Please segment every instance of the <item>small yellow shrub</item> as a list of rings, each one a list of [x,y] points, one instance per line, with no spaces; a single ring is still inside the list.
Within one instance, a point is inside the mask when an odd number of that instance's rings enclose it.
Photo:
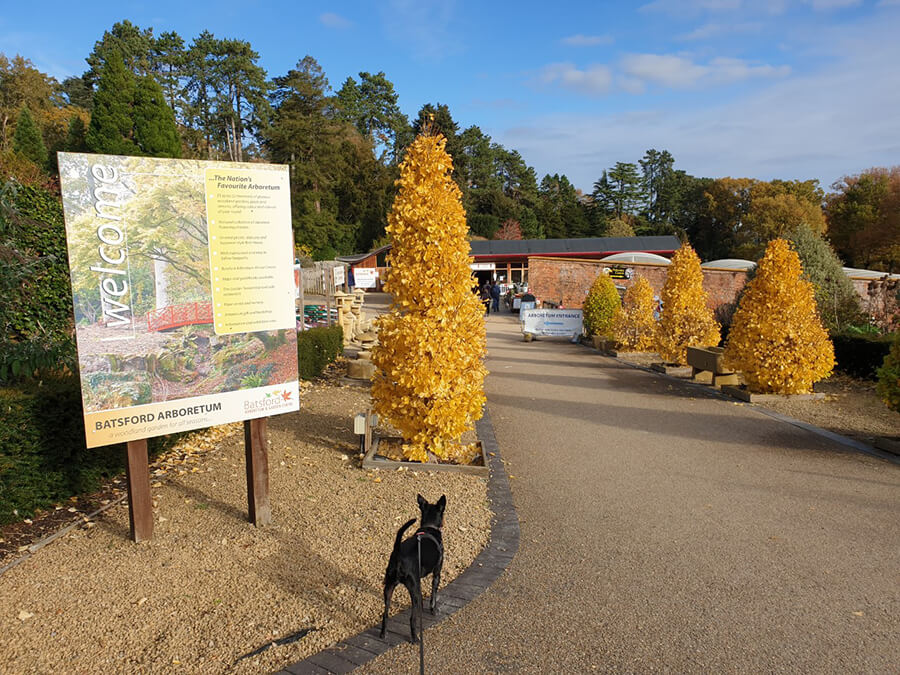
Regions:
[[[613,325],[613,337],[625,350],[643,352],[652,351],[654,344],[657,322],[653,315],[654,305],[654,291],[647,279],[639,276],[626,291],[623,300],[623,311],[618,314]]]
[[[688,346],[716,346],[720,340],[720,325],[715,321],[713,312],[708,306],[708,295],[702,285],[703,277],[699,259],[692,247],[686,243],[676,251],[668,268],[666,280],[661,292],[662,310],[656,333],[656,349],[665,361],[682,364],[686,363],[686,352]]]
[[[469,451],[456,441],[481,417],[484,395],[486,341],[483,306],[472,291],[468,231],[459,189],[451,177],[452,160],[445,150],[446,141],[442,135],[421,135],[412,143],[400,168],[399,189],[388,218],[387,231],[392,238],[391,271],[383,288],[392,295],[390,311],[378,320],[379,345],[373,350],[372,359],[377,369],[372,388],[373,409],[402,432],[404,457],[414,461],[427,461],[430,452],[440,459],[458,461]]]
[[[584,331],[586,335],[607,335],[611,334],[613,322],[621,311],[621,300],[613,282],[606,273],[601,272],[590,288],[583,305],[583,315]]]
[[[725,359],[732,367],[741,372],[751,392],[787,394],[808,393],[815,382],[830,375],[835,363],[833,346],[818,314],[813,285],[801,277],[802,269],[799,257],[786,240],[776,239],[769,242],[764,257],[759,261],[755,278],[749,282],[734,316],[725,351]]]

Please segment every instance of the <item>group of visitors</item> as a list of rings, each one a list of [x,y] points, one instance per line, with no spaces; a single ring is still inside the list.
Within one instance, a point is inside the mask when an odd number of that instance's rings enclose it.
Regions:
[[[501,294],[501,290],[500,285],[489,280],[480,288],[480,298],[485,307],[485,314],[489,315],[492,308],[494,312],[499,312],[499,305]]]

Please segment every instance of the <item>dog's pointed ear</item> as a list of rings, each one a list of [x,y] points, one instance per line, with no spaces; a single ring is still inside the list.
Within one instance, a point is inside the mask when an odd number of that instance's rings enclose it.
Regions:
[[[417,502],[420,508],[422,508],[427,502],[421,494],[417,494]]]
[[[446,504],[446,496],[442,495],[438,501],[437,504],[442,510],[445,508]]]

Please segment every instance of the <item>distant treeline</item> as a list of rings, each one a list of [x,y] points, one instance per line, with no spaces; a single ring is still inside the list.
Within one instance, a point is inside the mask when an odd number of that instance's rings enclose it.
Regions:
[[[690,241],[702,259],[759,256],[768,240],[792,230],[802,223],[828,238],[846,265],[895,271],[900,270],[900,167],[873,169],[837,182],[827,196],[817,181],[695,177],[674,168],[675,158],[666,150],[649,149],[637,162],[620,162],[599,172],[591,194],[583,194],[561,173],[540,178],[517,151],[502,147],[474,125],[461,130],[446,105],[426,102],[412,121],[400,111],[393,84],[384,73],[359,72],[334,91],[316,60],[306,55],[287,73],[271,77],[259,64],[259,56],[249,42],[202,33],[189,42],[175,32],[155,33],[126,21],[118,22],[96,42],[83,75],[59,82],[36,69],[26,57],[0,55],[0,177],[15,176],[21,183],[54,187],[56,150],[245,161],[271,161],[290,165],[295,239],[300,249],[317,259],[364,251],[385,242],[386,216],[393,198],[397,167],[409,143],[427,124],[445,135],[472,235],[488,238],[545,238],[676,234]]]

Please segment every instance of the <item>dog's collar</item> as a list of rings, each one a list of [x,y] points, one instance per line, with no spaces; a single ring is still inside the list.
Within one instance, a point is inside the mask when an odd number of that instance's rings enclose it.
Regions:
[[[427,530],[435,530],[440,533],[442,533],[442,527],[428,526],[428,527],[420,529],[416,532],[414,536],[419,535],[428,535]]]

